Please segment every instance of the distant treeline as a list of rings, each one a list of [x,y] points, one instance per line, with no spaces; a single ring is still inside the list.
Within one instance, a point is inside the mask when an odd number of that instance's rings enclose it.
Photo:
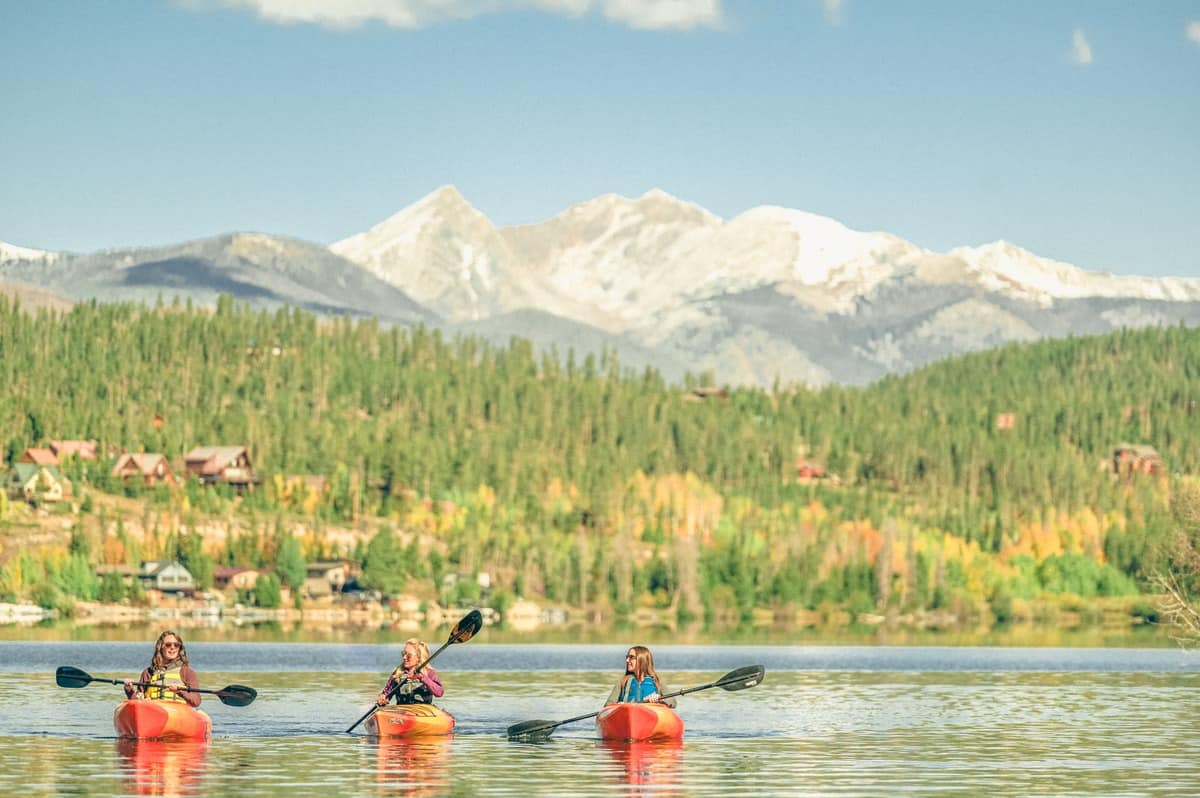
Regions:
[[[309,515],[332,524],[364,516],[384,518],[396,529],[354,552],[308,551],[310,557],[341,553],[361,560],[376,584],[393,591],[446,573],[488,571],[501,592],[628,612],[640,604],[674,608],[683,616],[750,613],[754,607],[841,607],[864,611],[950,608],[1006,616],[1016,601],[1052,594],[1130,594],[1155,564],[1159,545],[1170,531],[1169,477],[1114,475],[1112,451],[1120,442],[1156,446],[1168,473],[1195,473],[1200,455],[1195,386],[1200,383],[1200,332],[1177,327],[1018,345],[949,360],[863,388],[700,391],[712,375],[669,386],[656,372],[626,373],[611,356],[538,355],[521,339],[501,348],[420,328],[386,328],[373,321],[323,321],[302,311],[252,312],[224,297],[213,313],[184,307],[79,304],[66,314],[28,314],[0,299],[0,437],[8,462],[49,438],[97,438],[101,447],[179,455],[198,445],[246,445],[266,482],[242,499],[221,491],[180,491],[193,511],[228,508]],[[272,475],[324,474],[331,488],[319,501],[302,501]],[[799,460],[822,465],[829,478],[797,480]],[[105,487],[99,466],[76,465],[75,478]]]

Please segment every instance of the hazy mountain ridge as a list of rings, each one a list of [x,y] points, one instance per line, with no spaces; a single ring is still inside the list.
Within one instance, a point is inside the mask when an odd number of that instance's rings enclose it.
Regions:
[[[208,305],[222,292],[256,305],[290,304],[325,314],[349,313],[403,324],[425,322],[503,342],[515,335],[564,354],[613,351],[626,367],[657,367],[670,379],[707,370],[721,383],[861,383],[920,366],[938,358],[1011,342],[1150,325],[1200,322],[1200,279],[1114,276],[1043,258],[1005,241],[937,253],[884,232],[859,232],[825,216],[776,206],[759,206],[728,220],[656,189],[633,200],[610,193],[575,205],[542,222],[499,227],[447,185],[368,229],[326,247],[294,239],[256,234],[234,234],[168,247],[74,255],[0,245],[0,278],[37,285],[76,299],[152,301],[177,295]]]
[[[109,250],[83,255],[59,254],[55,257],[0,262],[0,277],[7,281],[19,281],[48,289],[64,297],[108,301],[134,301],[152,304],[159,300],[188,299],[199,305],[212,305],[221,294],[231,294],[237,301],[260,307],[296,306],[324,315],[349,315],[402,323],[435,322],[438,317],[392,284],[383,281],[318,244],[262,234],[236,233],[165,247]]]

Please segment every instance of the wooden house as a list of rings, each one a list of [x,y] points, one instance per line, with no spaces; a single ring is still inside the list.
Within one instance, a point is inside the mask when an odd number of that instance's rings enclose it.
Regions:
[[[1165,467],[1159,454],[1153,446],[1145,445],[1135,445],[1122,443],[1113,449],[1112,468],[1114,474],[1129,479],[1138,474],[1159,475],[1165,472]]]
[[[306,577],[303,587],[305,594],[313,598],[328,596],[341,591],[351,576],[351,566],[348,562],[340,560],[333,561],[319,561],[308,563]]]
[[[253,471],[247,448],[243,446],[205,446],[192,449],[185,456],[185,465],[188,475],[197,478],[204,485],[220,483],[232,485],[240,489],[247,487],[258,481]]]
[[[127,586],[132,584],[133,580],[140,577],[140,570],[133,566],[125,564],[98,564],[95,569],[96,575],[102,578],[107,575],[114,574],[120,578],[123,584]]]
[[[260,575],[260,571],[252,568],[223,566],[215,568],[213,573],[214,585],[217,589],[246,590],[253,589]]]
[[[194,578],[184,565],[176,560],[169,561],[143,561],[139,575],[145,589],[151,589],[166,593],[192,592],[196,587]]]
[[[58,457],[52,449],[46,448],[27,448],[18,458],[17,462],[22,463],[38,465],[55,466],[59,465]]]
[[[71,497],[71,484],[54,465],[42,465],[25,462],[17,462],[9,472],[6,482],[6,491],[10,498],[35,504],[68,501]]]
[[[81,460],[97,460],[98,441],[93,440],[51,440],[48,445],[60,461],[66,457],[75,457]]]
[[[683,398],[688,401],[703,401],[712,399],[727,400],[729,397],[729,391],[725,388],[710,386],[703,386],[695,388],[684,394]]]
[[[797,480],[802,483],[807,483],[813,481],[824,479],[827,477],[827,471],[822,463],[804,458],[797,459]]]
[[[164,455],[155,453],[146,453],[120,455],[111,472],[112,476],[120,479],[124,482],[132,478],[141,479],[146,487],[152,487],[160,485],[176,486],[177,482],[168,462]]]

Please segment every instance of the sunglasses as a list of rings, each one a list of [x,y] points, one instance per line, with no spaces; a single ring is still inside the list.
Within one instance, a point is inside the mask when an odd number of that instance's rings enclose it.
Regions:
[[[164,642],[162,645],[163,648],[180,648],[182,643],[177,642]]]

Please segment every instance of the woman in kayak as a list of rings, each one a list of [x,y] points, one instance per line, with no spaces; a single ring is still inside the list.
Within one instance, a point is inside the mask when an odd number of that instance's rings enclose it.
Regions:
[[[633,646],[628,650],[625,660],[625,674],[613,689],[605,705],[627,702],[661,702],[662,685],[655,669],[651,651],[643,646]],[[677,704],[673,698],[664,702],[669,706],[673,707]]]
[[[416,637],[405,642],[402,658],[402,663],[394,670],[377,699],[377,705],[382,706],[387,704],[390,697],[394,696],[398,704],[432,703],[432,698],[441,698],[444,694],[444,689],[436,670],[425,664],[430,657],[427,645]]]
[[[197,674],[191,669],[182,639],[176,632],[168,630],[161,633],[157,639],[154,653],[149,667],[142,671],[138,682],[151,686],[137,687],[132,679],[124,679],[124,688],[128,698],[143,698],[151,700],[184,702],[193,707],[200,706],[201,695],[194,691],[200,688]]]

